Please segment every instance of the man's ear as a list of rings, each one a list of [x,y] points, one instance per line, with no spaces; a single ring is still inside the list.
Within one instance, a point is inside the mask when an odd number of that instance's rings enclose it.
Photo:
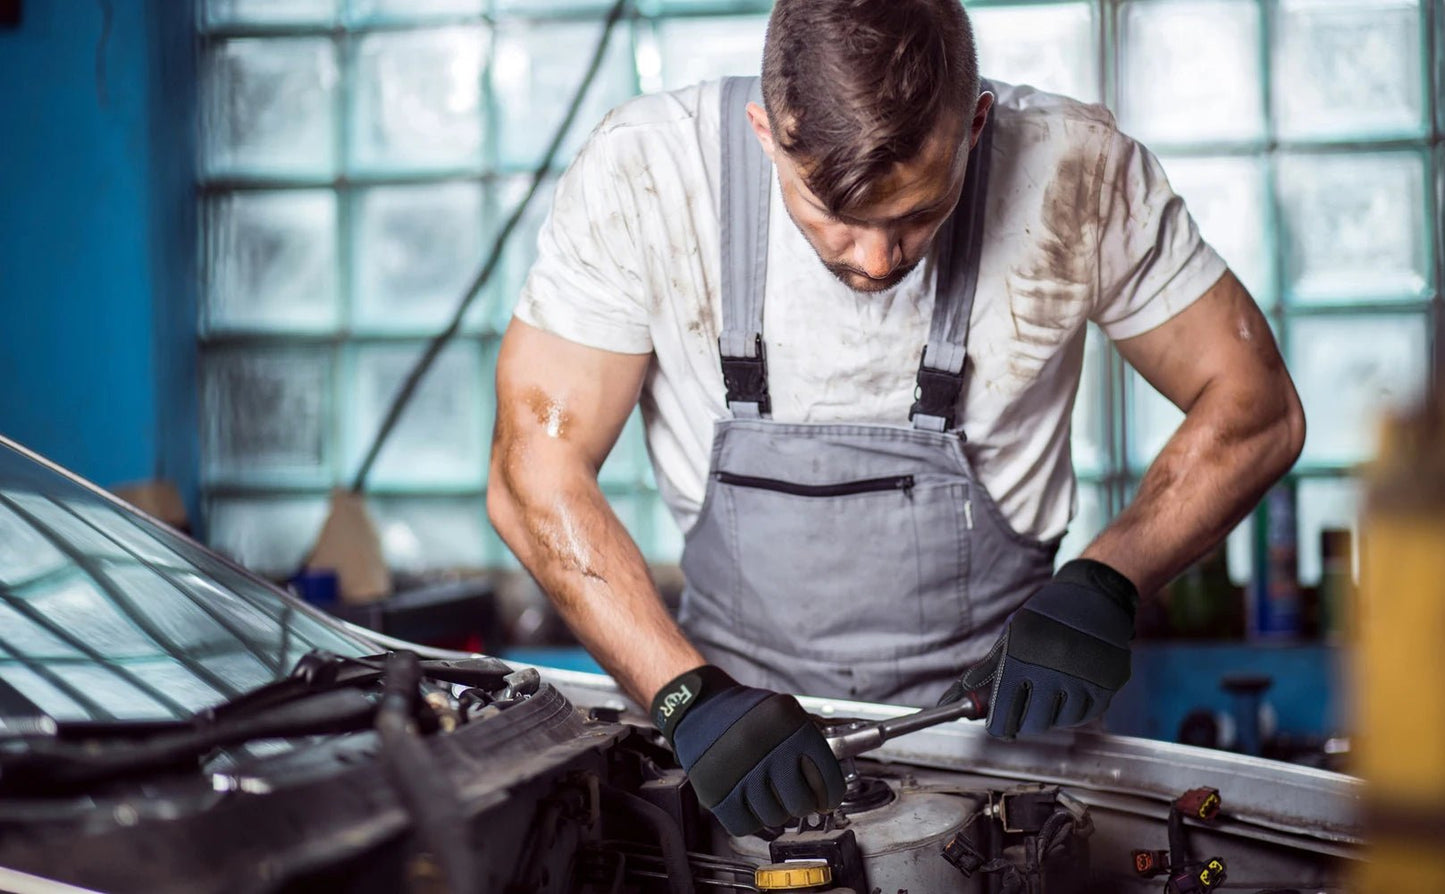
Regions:
[[[753,102],[749,102],[746,107],[746,112],[754,133],[768,158],[775,161],[774,157],[776,149],[768,116],[764,108]]]
[[[971,125],[970,140],[969,144],[971,148],[976,145],[980,138],[988,117],[989,112],[995,99],[995,95],[988,91],[982,91],[977,103]]]

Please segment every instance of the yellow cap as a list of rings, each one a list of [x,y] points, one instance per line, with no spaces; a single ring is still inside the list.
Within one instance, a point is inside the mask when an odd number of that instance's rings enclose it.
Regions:
[[[832,883],[832,871],[827,861],[815,860],[771,864],[759,867],[755,873],[755,884],[762,891],[802,889]]]

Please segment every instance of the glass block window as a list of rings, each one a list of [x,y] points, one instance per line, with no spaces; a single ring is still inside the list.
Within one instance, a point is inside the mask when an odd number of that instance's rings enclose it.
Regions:
[[[1106,53],[1118,63],[1109,96],[1124,128],[1158,151],[1171,182],[1188,203],[1205,237],[1219,250],[1267,313],[1304,403],[1309,431],[1303,456],[1292,473],[1301,582],[1307,586],[1319,581],[1321,530],[1357,530],[1360,488],[1354,472],[1373,452],[1381,413],[1419,398],[1432,372],[1442,324],[1438,294],[1444,261],[1439,240],[1441,158],[1440,85],[1431,76],[1432,40],[1445,40],[1438,5],[1424,0],[1128,0],[1112,4],[1117,44]],[[1183,416],[1135,374],[1123,377],[1125,476],[1136,481]],[[1242,581],[1258,566],[1255,519],[1249,519],[1228,543],[1231,574]]]
[[[403,378],[432,335],[445,325],[527,182],[591,56],[609,3],[462,0],[200,0],[203,84],[201,182],[203,297],[198,327],[201,349],[202,466],[208,534],[214,545],[268,575],[294,572],[320,529],[330,488],[349,483]],[[550,178],[508,247],[501,267],[458,339],[439,356],[372,468],[369,503],[388,561],[401,572],[517,566],[485,518],[485,489],[494,401],[492,379],[498,345],[550,200]],[[680,52],[712,18],[695,17],[672,35],[668,16],[636,15],[621,22],[558,164],[560,169],[608,109],[640,91],[638,56],[667,57],[675,77],[689,77],[682,64],[719,72],[755,70],[765,16],[727,16],[728,40],[711,53]],[[680,539],[657,499],[636,419],[601,476],[604,487],[649,557],[675,562]]]
[[[429,335],[441,328],[527,180],[585,67],[610,2],[593,0],[200,0],[203,53],[201,389],[204,475],[210,536],[215,544],[273,575],[291,572],[320,525],[329,488],[348,481],[402,375]],[[1378,411],[1421,393],[1437,352],[1445,195],[1445,14],[1425,0],[977,0],[971,4],[984,75],[1108,104],[1125,130],[1154,148],[1199,225],[1270,316],[1305,400],[1311,435],[1296,475],[1302,578],[1318,577],[1318,529],[1351,526],[1359,494],[1351,472],[1370,452]],[[550,199],[550,179],[506,251],[501,269],[467,321],[462,338],[443,355],[376,464],[371,502],[389,560],[408,571],[516,564],[485,521],[484,499],[495,353]],[[561,168],[605,110],[634,94],[758,69],[769,3],[764,0],[639,0],[619,27],[557,167]],[[1073,422],[1079,511],[1060,558],[1074,556],[1119,509],[1183,415],[1126,366],[1097,330],[1090,329]],[[635,417],[600,474],[601,485],[650,560],[676,561],[681,537],[658,499]],[[1230,568],[1243,579],[1255,562],[1251,519],[1230,539]]]

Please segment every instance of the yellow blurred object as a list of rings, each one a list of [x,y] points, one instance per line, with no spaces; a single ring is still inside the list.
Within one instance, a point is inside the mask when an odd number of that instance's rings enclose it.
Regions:
[[[832,883],[832,870],[826,861],[797,861],[785,863],[770,864],[757,868],[755,875],[755,886],[764,891],[802,889]]]
[[[1445,407],[1438,395],[1419,411],[1387,422],[1379,457],[1370,469],[1361,546],[1361,589],[1357,625],[1358,645],[1357,762],[1354,768],[1370,785],[1367,808],[1368,857],[1359,868],[1354,889],[1365,892],[1445,892],[1445,704],[1438,687],[1445,678]]]

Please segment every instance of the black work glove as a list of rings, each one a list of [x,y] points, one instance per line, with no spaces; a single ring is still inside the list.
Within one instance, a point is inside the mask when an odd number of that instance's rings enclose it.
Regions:
[[[965,693],[992,685],[986,729],[991,735],[1005,738],[1041,732],[1051,727],[1080,725],[1101,715],[1130,675],[1130,645],[1139,593],[1130,580],[1104,563],[1080,558],[1065,564],[1046,585],[1026,601],[1009,622],[1001,638],[982,661],[968,668],[939,701],[940,706],[957,700]]]
[[[843,798],[845,785],[841,769],[820,731],[793,696],[742,686],[716,666],[704,665],[677,677],[661,689],[652,702],[652,720],[668,740],[687,773],[700,800],[733,836],[747,835],[767,826],[782,826],[788,819],[835,808]]]

